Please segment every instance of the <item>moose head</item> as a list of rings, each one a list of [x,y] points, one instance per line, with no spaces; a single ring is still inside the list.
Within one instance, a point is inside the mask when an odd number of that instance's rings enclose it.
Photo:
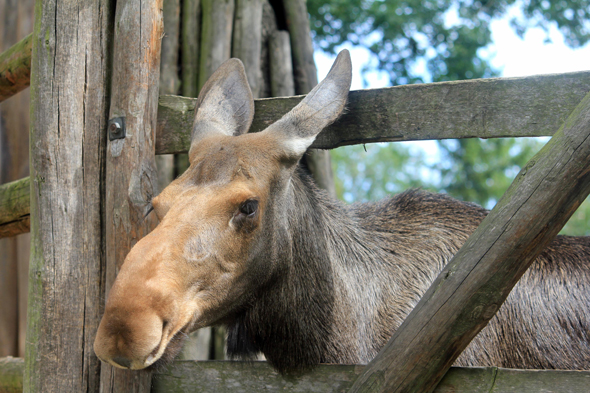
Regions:
[[[120,368],[143,369],[162,359],[172,358],[180,351],[179,337],[202,327],[228,323],[253,302],[260,290],[271,283],[282,272],[281,260],[289,257],[291,240],[286,215],[292,194],[292,176],[300,159],[321,131],[342,113],[351,83],[351,65],[348,51],[341,51],[327,77],[319,84],[292,110],[262,132],[248,134],[254,113],[254,103],[242,63],[236,59],[227,60],[211,77],[202,89],[197,100],[189,157],[190,167],[151,201],[160,223],[153,231],[138,242],[129,253],[110,291],[94,345],[95,352],[100,359]]]

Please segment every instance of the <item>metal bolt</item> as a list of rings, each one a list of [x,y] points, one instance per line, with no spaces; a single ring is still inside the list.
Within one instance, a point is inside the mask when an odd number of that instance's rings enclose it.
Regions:
[[[108,128],[109,138],[111,141],[115,139],[125,138],[125,117],[114,118],[109,120]]]
[[[115,122],[111,124],[109,128],[109,131],[114,134],[118,134],[119,133],[121,129],[121,125],[117,122]]]

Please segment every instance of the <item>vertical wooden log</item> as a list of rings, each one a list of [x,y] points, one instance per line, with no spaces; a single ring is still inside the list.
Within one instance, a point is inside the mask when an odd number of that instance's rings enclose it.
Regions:
[[[27,337],[25,355],[24,392],[94,392],[98,390],[100,364],[93,351],[93,341],[99,321],[102,304],[104,245],[102,241],[105,131],[108,111],[108,77],[111,65],[110,48],[112,33],[112,1],[85,0],[82,4],[52,0],[38,0],[36,4],[31,81],[31,155],[30,160],[31,182],[31,248]]]
[[[167,0],[163,4],[164,35],[162,39],[161,48],[160,73],[160,94],[178,94],[180,83],[178,72],[178,67],[180,27],[180,0]],[[174,178],[174,155],[169,154],[156,156],[156,165],[158,172],[158,191],[160,191],[168,185]]]
[[[263,0],[262,9],[261,32],[261,58],[260,60],[261,76],[259,92],[259,98],[273,97],[272,96],[270,84],[270,57],[269,52],[270,48],[269,41],[272,34],[277,31],[277,16],[273,8],[267,0]]]
[[[233,36],[232,57],[238,58],[243,62],[250,87],[254,98],[259,98],[261,74],[261,42],[262,0],[236,0],[236,7]]]
[[[313,47],[311,37],[309,21],[305,0],[283,0],[287,25],[290,34],[293,60],[295,75],[295,84],[296,94],[306,94],[318,83],[317,78],[317,70],[313,58]],[[335,185],[332,172],[330,155],[329,151],[312,149],[311,148],[305,158],[308,166],[318,186],[326,190],[332,197],[336,197]]]
[[[127,254],[134,244],[154,228],[156,220],[153,214],[146,216],[150,208],[150,202],[157,189],[157,173],[155,165],[155,135],[159,86],[161,38],[163,34],[162,0],[118,0],[117,5],[115,23],[112,86],[112,93],[109,119],[126,128],[125,138],[109,140],[106,157],[106,279],[107,295]],[[149,371],[124,371],[104,364],[101,371],[101,392],[149,392],[151,375]]]
[[[231,50],[232,30],[234,11],[234,0],[202,0],[202,22],[200,58],[199,77],[199,90],[205,83],[211,74],[226,60],[230,58]]]
[[[30,236],[29,233],[10,238],[0,239],[0,309],[0,356],[17,356],[24,357],[24,348],[26,332],[26,311]],[[0,104],[0,184],[20,179],[29,175],[29,140],[28,136],[29,122],[29,91],[25,90]],[[0,42],[0,51],[5,50],[29,34],[33,28],[33,18],[34,0],[0,0],[0,9],[4,9],[0,14],[3,15],[2,38]]]
[[[285,31],[280,31],[276,30],[271,36],[269,42],[270,72],[271,90],[272,96],[276,97],[287,96],[291,96],[295,95],[295,91],[293,74],[290,39],[289,33]]]
[[[201,23],[200,22],[200,0],[183,0],[182,5],[181,23],[182,35],[181,44],[182,42],[181,61],[182,66],[181,70],[182,82],[181,80],[182,95],[188,97],[197,97],[198,93],[199,44]]]

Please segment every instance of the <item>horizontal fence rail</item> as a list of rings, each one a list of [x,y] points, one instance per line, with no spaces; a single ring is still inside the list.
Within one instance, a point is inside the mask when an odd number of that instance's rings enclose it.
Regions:
[[[326,149],[347,145],[386,141],[402,141],[459,138],[530,137],[551,136],[590,90],[590,72],[571,73],[514,78],[502,78],[410,85],[388,88],[351,91],[346,113],[318,136],[312,147]],[[157,126],[156,154],[180,153],[188,151],[196,99],[174,96],[160,96]],[[25,178],[14,183],[22,182],[18,193],[14,191],[12,183],[0,186],[0,237],[6,237],[29,231],[28,191],[29,179]],[[299,102],[303,96],[255,100],[255,115],[251,131],[259,132],[277,120]]]
[[[4,184],[0,186],[0,238],[14,236],[21,233],[29,232],[30,222],[29,224],[30,212],[30,189],[29,176],[20,180]]]
[[[248,363],[221,361],[175,361],[170,367],[155,374],[153,381],[152,393],[209,392],[223,393],[228,392],[287,392],[291,393],[302,392],[310,393],[347,392],[366,366],[354,365],[321,365],[311,372],[297,377],[282,376],[265,362],[252,362]],[[517,370],[492,367],[485,368],[452,368],[446,375],[434,391],[438,393],[449,392],[522,393],[553,392],[568,393],[587,391],[590,381],[590,372],[545,370]]]
[[[346,145],[376,142],[462,138],[528,137],[552,136],[571,112],[590,90],[590,72],[571,73],[512,78],[500,78],[407,85],[387,88],[350,91],[346,112],[333,124],[319,134],[311,148],[330,149]],[[156,149],[156,154],[180,153],[188,150],[196,100],[177,96],[160,96]],[[250,131],[260,131],[277,120],[302,100],[303,96],[255,100],[255,117]]]
[[[0,54],[0,102],[14,95],[29,86],[30,82],[31,59],[32,47],[32,34],[30,34],[4,52]]]
[[[152,393],[199,392],[255,392],[259,391],[292,393],[305,392],[320,392],[324,393],[347,392],[366,366],[360,365],[321,365],[311,372],[297,377],[282,376],[265,362],[201,361],[174,361],[169,367],[156,373],[153,379]],[[587,391],[590,381],[590,371],[528,370],[520,370],[491,367],[480,367],[468,368],[452,367],[434,391],[438,393],[446,392],[527,393],[547,392],[574,393]],[[0,358],[0,392],[21,392],[24,363],[22,358]]]

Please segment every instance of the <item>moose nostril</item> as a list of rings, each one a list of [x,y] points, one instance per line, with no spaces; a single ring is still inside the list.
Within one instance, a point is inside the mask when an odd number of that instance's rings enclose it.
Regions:
[[[115,357],[111,359],[113,360],[112,361],[122,367],[127,368],[129,369],[131,366],[131,361],[123,357]]]

